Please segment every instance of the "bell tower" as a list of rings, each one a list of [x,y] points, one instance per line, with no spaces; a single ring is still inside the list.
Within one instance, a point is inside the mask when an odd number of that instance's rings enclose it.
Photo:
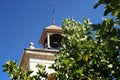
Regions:
[[[49,26],[44,28],[43,32],[42,33],[41,37],[39,41],[39,43],[43,45],[43,48],[38,48],[34,47],[34,43],[31,42],[29,45],[30,46],[29,48],[25,48],[23,54],[20,65],[22,68],[23,72],[25,72],[29,70],[33,70],[34,72],[33,71],[32,75],[35,75],[37,71],[36,65],[39,64],[46,66],[46,69],[45,69],[48,74],[49,76],[49,74],[54,73],[54,70],[49,68],[54,62],[55,56],[58,53],[61,46],[61,41],[63,37],[63,32],[62,27],[58,26],[55,25],[55,20],[54,15],[55,9],[54,4],[55,6],[55,1],[53,0],[52,2],[53,6],[52,17],[52,25]],[[48,80],[51,80],[51,77],[50,79],[48,75],[48,77]]]
[[[61,45],[62,35],[62,27],[57,26],[53,24],[49,26],[44,29],[40,39],[39,42],[41,44],[42,44],[44,48],[53,49],[60,49]]]
[[[39,43],[43,45],[44,48],[53,49],[60,49],[61,45],[62,35],[62,27],[56,26],[55,23],[55,0],[53,0],[52,3],[52,25],[49,26],[45,28],[43,32],[39,41]]]

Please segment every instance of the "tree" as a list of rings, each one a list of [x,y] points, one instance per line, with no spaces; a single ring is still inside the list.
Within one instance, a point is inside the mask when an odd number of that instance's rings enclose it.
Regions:
[[[39,63],[36,67],[38,68],[38,72],[36,72],[36,75],[32,76],[31,75],[33,71],[30,71],[30,70],[26,72],[23,72],[21,67],[17,65],[17,61],[8,60],[3,66],[4,68],[4,72],[8,72],[9,74],[9,78],[11,78],[13,80],[42,80],[42,78],[47,79],[47,74],[45,70],[45,66],[39,65]]]
[[[104,16],[105,16],[109,14],[114,17],[112,18],[105,18],[104,17],[103,22],[97,24],[93,24],[88,20],[90,19],[84,19],[84,23],[77,22],[73,19],[72,18],[66,19],[63,21],[63,25],[64,39],[62,40],[62,44],[63,46],[58,55],[56,55],[55,63],[51,66],[55,69],[56,73],[56,76],[57,80],[107,80],[120,79],[120,67],[119,69],[120,63],[120,8],[120,0],[100,0],[95,4],[94,8],[97,8],[99,5],[104,4],[105,9]]]

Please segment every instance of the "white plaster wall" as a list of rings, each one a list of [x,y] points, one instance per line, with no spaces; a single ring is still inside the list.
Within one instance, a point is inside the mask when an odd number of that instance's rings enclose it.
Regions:
[[[46,73],[47,71],[49,75],[50,74],[54,72],[54,70],[48,68],[52,65],[51,64],[55,63],[54,62],[53,60],[41,59],[34,58],[30,58],[29,61],[30,68],[29,66],[30,70],[33,70],[35,72],[31,75],[34,75],[37,71],[36,65],[39,64],[46,66],[46,67],[45,71],[46,69]]]

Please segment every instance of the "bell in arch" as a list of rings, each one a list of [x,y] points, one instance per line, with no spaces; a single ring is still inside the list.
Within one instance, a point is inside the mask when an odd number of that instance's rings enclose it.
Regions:
[[[50,38],[51,40],[51,45],[50,43],[51,47],[52,48],[59,49],[61,46],[62,35],[58,34],[53,34],[53,36],[52,34]]]
[[[59,48],[60,47],[58,42],[53,42],[51,45],[52,48]]]
[[[62,37],[63,33],[62,35],[63,31],[62,33],[62,28],[58,26],[54,25],[53,25],[46,27],[43,32],[41,37],[39,43],[43,45],[44,48],[53,49],[60,49],[61,45],[61,41],[63,36]]]

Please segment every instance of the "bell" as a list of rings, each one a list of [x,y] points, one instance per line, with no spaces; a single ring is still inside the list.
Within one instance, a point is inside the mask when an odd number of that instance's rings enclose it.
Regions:
[[[52,48],[58,48],[59,47],[59,43],[57,42],[53,42],[51,45]]]

